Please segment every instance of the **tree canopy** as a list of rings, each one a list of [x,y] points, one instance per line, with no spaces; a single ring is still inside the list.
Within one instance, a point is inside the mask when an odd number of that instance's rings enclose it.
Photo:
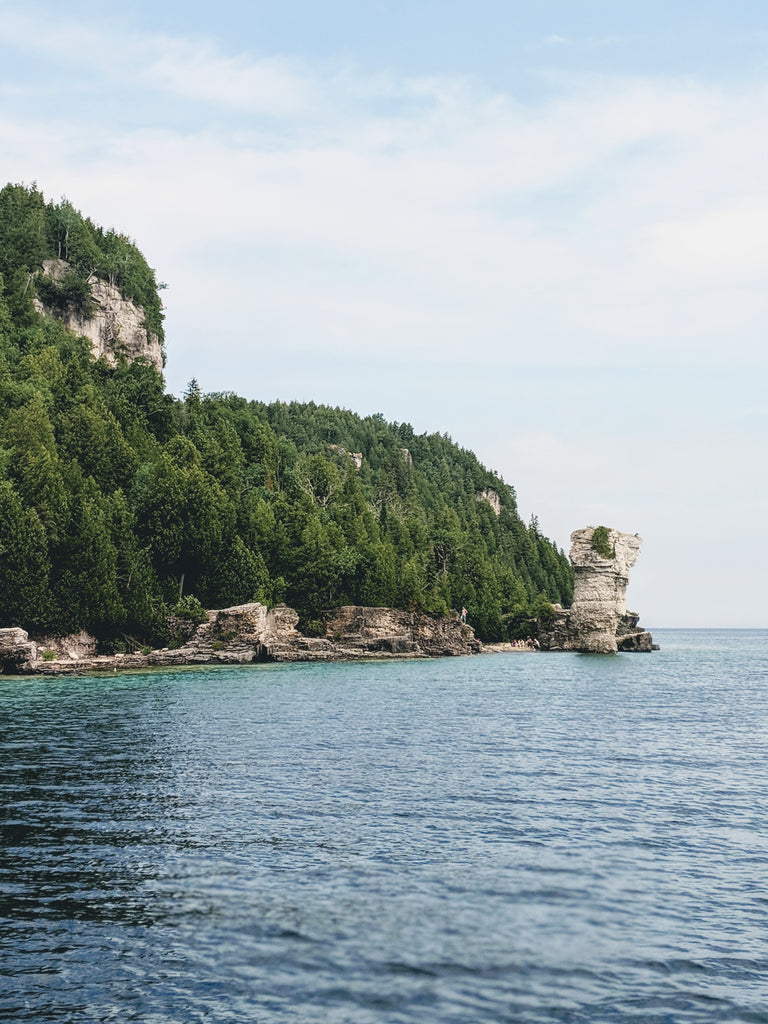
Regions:
[[[444,434],[416,434],[411,426],[312,403],[261,403],[230,394],[203,394],[194,380],[181,400],[166,394],[162,376],[142,359],[112,368],[92,358],[88,344],[35,310],[30,299],[43,259],[61,256],[77,275],[104,275],[143,307],[161,331],[161,309],[154,275],[132,241],[95,226],[66,203],[47,204],[37,189],[11,184],[0,191],[0,626],[20,625],[34,632],[88,629],[107,645],[129,635],[149,644],[167,640],[165,617],[180,599],[195,597],[206,607],[221,607],[254,599],[270,604],[285,601],[297,609],[309,630],[327,609],[343,604],[383,605],[442,614],[465,606],[480,638],[496,641],[526,631],[529,617],[552,601],[570,605],[574,577],[566,555],[541,534],[534,518],[527,527],[519,517],[514,489]]]

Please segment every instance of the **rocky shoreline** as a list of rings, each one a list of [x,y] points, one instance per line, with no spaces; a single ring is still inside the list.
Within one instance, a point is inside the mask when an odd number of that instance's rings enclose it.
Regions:
[[[178,617],[168,620],[169,630],[179,640],[175,647],[98,656],[94,639],[85,633],[63,638],[32,639],[19,627],[0,629],[0,674],[66,675],[158,667],[265,662],[340,661],[406,659],[533,651],[575,651],[588,653],[647,652],[658,649],[650,633],[638,625],[639,615],[626,609],[626,590],[630,570],[638,557],[641,537],[602,527],[589,527],[572,533],[571,562],[574,568],[574,599],[571,609],[557,607],[535,624],[533,646],[494,644],[484,647],[469,626],[455,613],[445,618],[381,607],[343,606],[325,615],[323,636],[307,636],[298,631],[299,614],[284,604],[271,609],[257,602],[207,612],[204,621],[197,623]]]
[[[642,541],[638,535],[625,533],[605,527],[589,527],[572,532],[570,560],[574,570],[574,594],[571,609],[565,609],[555,606],[555,614],[547,620],[538,620],[538,639],[544,651],[573,651],[585,653],[648,652],[659,650],[650,632],[639,626],[639,614],[627,610],[626,593],[631,569],[638,557]]]
[[[53,676],[113,672],[158,667],[253,663],[258,662],[342,661],[425,658],[479,654],[483,649],[472,628],[455,617],[440,618],[392,609],[346,606],[333,611],[325,621],[325,636],[307,637],[297,630],[299,615],[286,605],[269,609],[257,602],[224,609],[208,611],[206,620],[199,624],[185,623],[189,635],[179,646],[143,652],[97,655],[95,640],[83,632],[73,637],[32,640],[22,628],[0,629],[0,674]]]

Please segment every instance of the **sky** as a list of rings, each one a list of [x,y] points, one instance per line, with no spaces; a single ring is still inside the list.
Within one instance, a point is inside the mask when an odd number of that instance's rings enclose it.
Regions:
[[[449,435],[515,487],[521,514],[568,552],[571,530],[604,524],[644,538],[627,599],[647,627],[768,627],[764,596],[768,570],[767,380],[768,268],[768,9],[763,2],[567,0],[279,0],[98,3],[0,0],[0,180],[38,184],[48,199],[67,198],[95,222],[132,236],[164,284],[168,390],[180,396],[194,377],[204,392],[230,391],[258,400],[311,400]]]

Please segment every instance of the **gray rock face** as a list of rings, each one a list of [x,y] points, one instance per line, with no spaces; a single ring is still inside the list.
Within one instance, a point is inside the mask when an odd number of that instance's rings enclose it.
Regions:
[[[250,603],[219,610],[215,614],[214,632],[219,639],[227,640],[236,637],[244,641],[252,639],[256,642],[260,642],[267,628],[268,613],[267,608],[259,603]]]
[[[89,339],[95,359],[103,357],[110,366],[115,366],[121,354],[130,362],[139,357],[145,357],[160,373],[163,368],[163,357],[162,346],[158,336],[147,329],[144,310],[125,297],[117,288],[98,278],[91,278],[90,289],[95,308],[92,316],[86,318],[72,309],[63,314],[46,308],[40,300],[35,299],[35,305],[38,311],[61,320],[67,328],[77,335]],[[50,259],[43,262],[43,274],[59,282],[69,269],[69,264],[60,259]]]
[[[638,626],[638,614],[626,610],[626,591],[631,569],[638,557],[642,539],[637,534],[628,534],[609,529],[606,549],[611,552],[610,558],[593,547],[594,527],[572,532],[570,557],[574,570],[574,598],[570,610],[557,609],[553,620],[539,623],[539,640],[544,650],[567,650],[594,653],[614,653],[618,651],[650,651],[656,649],[651,634]]]
[[[481,643],[475,639],[473,630],[457,618],[434,618],[427,615],[387,608],[355,606],[344,606],[334,611],[326,620],[326,639],[331,640],[344,657],[419,657],[464,655],[481,651]]]
[[[572,532],[570,558],[574,568],[574,595],[569,622],[569,633],[565,649],[603,653],[616,652],[618,627],[623,616],[627,613],[626,592],[630,571],[639,554],[641,539],[638,535],[609,530],[608,544],[614,553],[613,557],[606,557],[593,548],[594,528],[588,528]]]
[[[476,497],[478,501],[488,503],[497,517],[501,515],[502,508],[500,496],[497,491],[491,488],[487,488],[482,491],[477,493]]]
[[[330,444],[328,447],[342,457],[347,457],[353,464],[358,472],[362,468],[363,456],[361,452],[349,452],[342,446],[335,444]]]
[[[45,651],[52,652],[60,659],[68,659],[74,661],[95,656],[97,649],[97,640],[85,631],[80,632],[63,637],[50,636],[37,639],[38,652]]]
[[[654,645],[651,633],[638,626],[639,617],[637,613],[629,612],[620,620],[617,630],[617,650],[622,651],[649,652],[658,649],[658,645]]]
[[[563,609],[560,605],[555,605],[555,616],[551,619],[539,619],[537,623],[537,637],[543,651],[560,651],[565,650],[569,635],[568,628],[570,610]]]
[[[330,614],[327,619],[325,637],[306,637],[296,629],[299,617],[293,609],[282,605],[269,610],[258,602],[208,612],[206,621],[198,625],[186,622],[190,635],[180,635],[180,646],[143,653],[96,656],[91,653],[79,657],[61,654],[56,660],[37,660],[36,651],[19,656],[19,672],[55,675],[171,665],[220,664],[239,664],[260,661],[335,661],[356,659],[446,656],[480,653],[481,646],[472,629],[455,618],[438,618],[385,608],[343,607]],[[0,631],[13,634],[7,647],[15,651],[28,635],[22,630]],[[72,648],[66,641],[61,641],[61,650]]]
[[[9,674],[16,674],[28,670],[28,667],[37,659],[37,644],[30,640],[26,631],[18,627],[0,628],[0,673]]]

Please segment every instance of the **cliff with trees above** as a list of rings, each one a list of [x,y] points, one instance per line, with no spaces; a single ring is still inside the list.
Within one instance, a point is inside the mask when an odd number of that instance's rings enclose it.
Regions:
[[[94,281],[112,289],[143,314],[145,331],[163,343],[162,312],[155,275],[128,237],[97,227],[66,203],[48,204],[35,187],[9,185],[0,191],[0,627],[22,626],[34,635],[89,630],[107,651],[124,645],[167,643],[169,611],[195,602],[218,609],[257,600],[270,607],[284,601],[298,610],[304,633],[322,635],[324,612],[343,605],[387,607],[437,615],[465,606],[480,639],[497,640],[527,632],[529,621],[552,602],[570,605],[574,575],[565,554],[518,515],[514,489],[443,434],[416,434],[410,426],[316,404],[250,401],[233,394],[204,394],[193,380],[181,401],[167,394],[156,360],[119,344],[101,353],[72,323],[94,314]]]

